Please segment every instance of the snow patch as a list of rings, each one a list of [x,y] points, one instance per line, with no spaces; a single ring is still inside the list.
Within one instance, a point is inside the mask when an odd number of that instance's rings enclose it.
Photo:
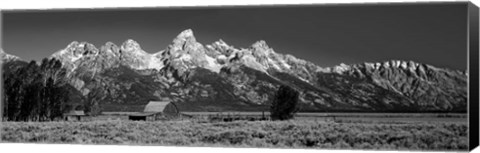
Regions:
[[[207,55],[205,55],[206,59],[208,63],[209,64],[205,67],[208,69],[214,71],[212,72],[216,72],[219,73],[222,66],[221,65],[217,63],[215,59]]]
[[[205,55],[207,61],[209,66],[213,66],[218,65],[215,61],[215,59],[207,55]]]
[[[187,54],[183,54],[179,59],[181,59],[183,61],[190,61],[192,59],[191,55]]]
[[[243,56],[242,61],[245,65],[246,66],[263,72],[267,73],[265,68],[259,63],[256,60],[252,55],[245,55],[247,56]]]
[[[154,69],[159,70],[164,67],[163,63],[158,59],[152,56],[150,56],[150,60],[148,62],[148,68],[150,69]]]
[[[380,68],[381,64],[382,63],[375,63],[375,69],[378,70]]]
[[[214,50],[213,46],[209,45],[206,45],[206,48],[210,50]]]
[[[228,58],[229,60],[234,58],[238,55],[236,54],[239,54],[240,51],[236,50],[234,50],[229,56]]]
[[[406,62],[402,62],[400,66],[404,69],[407,69],[407,63]]]
[[[287,64],[284,60],[281,60],[282,65],[288,69],[291,69],[291,65]]]
[[[77,61],[79,59],[83,57],[81,56],[75,56],[71,57],[70,61],[73,62]]]
[[[334,72],[341,74],[343,74],[343,72],[348,71],[350,68],[351,67],[343,63],[342,62],[339,66],[335,66],[333,69]]]
[[[274,67],[275,69],[280,70],[281,70],[280,66],[275,63],[274,61],[269,58],[267,58],[267,60],[269,64],[270,65]]]
[[[216,57],[218,58],[217,59],[226,61],[227,59],[228,58],[224,55],[220,55]]]
[[[298,77],[299,79],[305,82],[309,83],[311,82],[301,77]]]

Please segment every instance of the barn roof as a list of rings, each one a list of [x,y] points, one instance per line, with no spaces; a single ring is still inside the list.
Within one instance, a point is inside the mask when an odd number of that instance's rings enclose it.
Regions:
[[[164,100],[162,101],[150,101],[145,107],[144,112],[163,112],[163,111],[168,104],[172,102],[169,100]]]
[[[84,116],[85,115],[84,111],[81,111],[73,110],[69,112],[64,115],[77,116]]]

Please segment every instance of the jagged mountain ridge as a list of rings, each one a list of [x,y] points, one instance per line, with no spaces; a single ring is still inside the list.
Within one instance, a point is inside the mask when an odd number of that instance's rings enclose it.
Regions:
[[[70,82],[84,97],[94,90],[102,92],[99,97],[106,111],[133,111],[149,100],[168,97],[176,101],[183,110],[202,111],[246,110],[265,110],[272,99],[274,93],[280,84],[287,84],[301,91],[300,102],[302,110],[309,111],[466,111],[466,85],[467,75],[459,71],[437,68],[429,65],[412,62],[394,60],[377,63],[368,63],[348,65],[342,64],[338,66],[327,68],[323,68],[312,63],[292,56],[277,53],[263,41],[258,41],[248,48],[236,48],[221,40],[205,46],[196,41],[192,30],[188,29],[180,33],[167,48],[156,53],[150,54],[141,49],[140,45],[132,40],[128,40],[119,47],[109,41],[98,50],[94,45],[84,42],[73,42],[65,48],[53,54],[51,58],[59,59],[69,71]]]
[[[22,59],[17,56],[6,53],[4,51],[1,47],[0,49],[0,59],[1,59],[0,61],[3,62],[9,62],[21,60]]]
[[[156,53],[150,54],[142,50],[139,44],[133,40],[128,40],[119,47],[112,43],[108,42],[98,50],[94,45],[84,42],[80,42],[74,41],[64,49],[55,53],[50,57],[59,59],[65,64],[67,68],[73,71],[85,63],[89,63],[94,65],[83,67],[89,67],[92,72],[98,69],[106,69],[120,65],[124,65],[136,70],[140,70],[153,69],[160,70],[166,65],[177,68],[180,71],[196,67],[201,67],[209,69],[215,72],[219,72],[222,67],[234,63],[239,63],[263,72],[274,71],[286,72],[289,71],[317,71],[321,68],[310,62],[304,60],[298,59],[291,55],[285,55],[276,53],[267,45],[265,41],[259,41],[255,43],[248,49],[237,49],[220,40],[212,44],[205,47],[196,41],[192,31],[188,29],[179,34],[166,49]],[[299,75],[304,79],[309,80],[308,76]],[[293,66],[289,64],[295,64],[301,66]]]
[[[439,109],[452,109],[466,107],[467,87],[467,73],[465,72],[438,68],[430,65],[417,63],[410,61],[391,60],[381,63],[368,63],[352,65],[353,66],[342,65],[343,69],[337,69],[337,73],[356,77],[366,79],[381,87],[407,97],[414,103],[421,107],[432,110]]]
[[[16,70],[16,68],[23,66],[24,66],[28,63],[26,62],[25,62],[20,58],[17,56],[6,53],[4,51],[1,47],[0,50],[0,65],[2,66],[2,70],[1,68],[3,74],[12,72]]]

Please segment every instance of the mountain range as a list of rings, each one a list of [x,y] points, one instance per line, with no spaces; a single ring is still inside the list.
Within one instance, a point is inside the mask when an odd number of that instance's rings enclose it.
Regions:
[[[311,62],[286,54],[277,53],[263,41],[258,41],[247,48],[236,48],[221,40],[205,45],[197,42],[192,30],[188,29],[179,34],[164,50],[151,54],[143,50],[138,42],[129,39],[119,46],[109,41],[99,48],[87,42],[73,42],[47,58],[59,60],[67,71],[66,79],[72,87],[72,97],[78,97],[71,102],[80,105],[93,96],[100,101],[100,105],[103,111],[140,111],[149,100],[170,99],[183,111],[267,111],[275,92],[280,85],[288,85],[300,92],[300,111],[344,111],[367,112],[467,112],[467,82],[468,74],[464,71],[446,69],[412,61],[391,60],[372,63],[368,62],[350,65],[342,64],[332,67],[321,67]],[[0,56],[4,65],[26,63],[20,58],[1,51]],[[13,71],[5,66],[3,71]]]

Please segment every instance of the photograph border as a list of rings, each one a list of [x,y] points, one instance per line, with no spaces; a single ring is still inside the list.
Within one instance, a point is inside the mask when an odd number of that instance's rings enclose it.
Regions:
[[[467,51],[468,67],[468,109],[469,131],[469,150],[471,151],[479,146],[479,131],[474,129],[479,129],[479,116],[480,118],[479,109],[479,86],[478,88],[479,80],[479,40],[479,14],[478,16],[479,11],[478,7],[472,2],[468,2],[468,41],[467,43],[468,47]],[[96,8],[94,9],[105,10],[140,9],[138,10],[147,9],[166,9],[177,8],[184,9],[195,8],[236,7],[260,7],[293,6],[291,5],[297,6],[297,4],[266,4],[268,5],[260,4],[255,4],[253,5],[238,5],[240,6],[233,5],[211,6],[149,6],[141,7],[106,7]],[[455,3],[455,1],[433,2],[426,1],[426,2],[418,1],[420,2],[389,2],[391,3],[377,2],[366,3],[358,2],[354,2],[350,4],[346,3],[328,3],[324,4],[320,3],[312,4],[299,4],[308,6],[315,5],[323,6],[336,5],[353,5],[357,6],[362,5],[380,5],[384,4],[386,5],[397,4],[401,5],[404,4],[441,3]],[[3,19],[2,17],[4,12],[31,11],[45,11],[42,9],[37,10],[25,9],[0,9],[0,30],[3,31]],[[62,11],[84,10],[88,12],[88,8],[55,8],[51,9],[45,9],[49,11],[55,10]],[[0,36],[0,49],[3,45],[3,33]],[[3,97],[3,88],[0,89],[1,96]],[[315,149],[318,151],[331,150],[325,149]],[[0,80],[3,80],[2,75],[0,75]],[[3,81],[0,83],[2,88],[3,86]],[[291,149],[300,151],[303,149]],[[227,149],[237,149],[228,147],[227,147]],[[0,114],[2,114],[2,109],[0,109]],[[0,120],[0,128],[2,126]],[[2,143],[0,136],[0,144]],[[353,151],[359,151],[358,149]],[[1,66],[0,71],[2,71]]]

